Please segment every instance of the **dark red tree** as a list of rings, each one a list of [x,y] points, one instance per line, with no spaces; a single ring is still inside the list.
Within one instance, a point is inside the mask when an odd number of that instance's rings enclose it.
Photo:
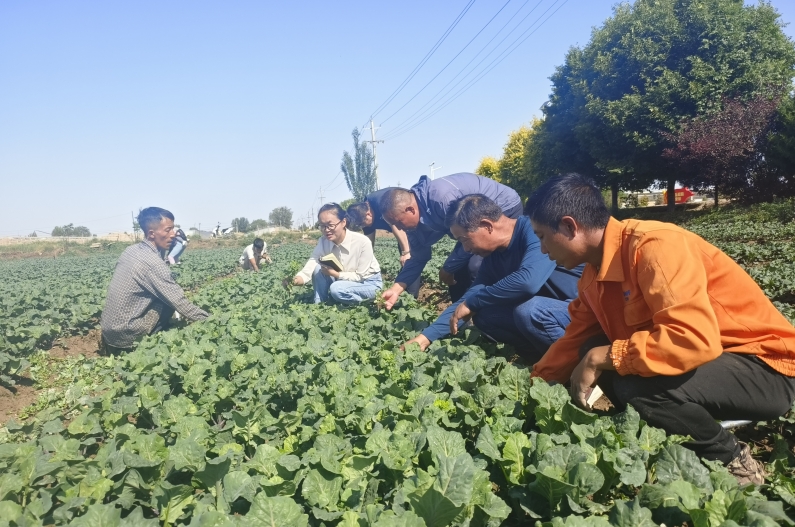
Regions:
[[[749,100],[723,99],[720,110],[683,122],[677,133],[663,133],[664,137],[675,146],[663,150],[663,156],[679,169],[678,180],[695,188],[713,187],[716,207],[718,203],[719,192],[735,195],[749,186],[749,172],[760,161],[765,141],[781,99],[781,91],[774,94],[760,94]]]

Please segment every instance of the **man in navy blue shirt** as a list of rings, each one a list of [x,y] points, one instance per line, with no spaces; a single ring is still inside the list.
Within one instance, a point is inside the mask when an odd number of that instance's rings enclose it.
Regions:
[[[482,194],[494,201],[508,217],[517,218],[522,215],[522,202],[516,191],[491,179],[469,173],[459,173],[432,180],[424,176],[409,190],[397,188],[385,193],[380,203],[384,220],[407,232],[411,250],[411,257],[405,264],[395,280],[395,284],[381,294],[386,307],[390,310],[406,286],[418,278],[432,255],[432,246],[446,235],[453,236],[444,222],[452,202],[467,195]],[[448,257],[439,273],[440,281],[450,286],[451,298],[456,302],[471,285],[470,275],[475,273],[481,259],[465,251],[459,242]]]
[[[397,241],[400,254],[400,263],[401,269],[411,257],[409,241],[406,233],[397,226],[388,224],[383,218],[380,207],[380,201],[384,194],[397,187],[386,187],[367,195],[364,201],[349,205],[347,209],[348,218],[353,229],[361,228],[363,233],[369,238],[374,248],[376,230],[383,230],[392,232]],[[406,290],[416,298],[418,295],[421,284],[420,277],[418,277]]]
[[[454,236],[467,251],[483,257],[483,261],[473,285],[460,300],[448,307],[430,327],[405,344],[417,342],[424,351],[433,341],[457,332],[467,320],[472,319],[476,327],[495,340],[511,344],[527,359],[534,362],[541,358],[552,343],[562,336],[569,321],[568,304],[577,294],[577,283],[582,273],[582,266],[569,270],[555,265],[540,249],[540,243],[533,231],[529,219],[525,216],[515,219],[507,217],[496,203],[484,195],[476,194],[451,202],[446,222]]]

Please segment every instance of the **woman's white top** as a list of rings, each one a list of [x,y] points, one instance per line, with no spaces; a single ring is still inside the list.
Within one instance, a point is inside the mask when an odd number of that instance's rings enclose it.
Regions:
[[[320,238],[310,258],[304,267],[297,275],[302,277],[305,284],[311,282],[312,274],[318,264],[319,258],[333,253],[342,265],[343,270],[340,274],[339,280],[362,282],[380,272],[380,267],[374,255],[371,240],[361,233],[346,230],[345,238],[338,246],[324,236]]]

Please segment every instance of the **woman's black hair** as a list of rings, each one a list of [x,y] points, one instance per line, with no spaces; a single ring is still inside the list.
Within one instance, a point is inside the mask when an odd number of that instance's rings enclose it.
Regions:
[[[320,208],[318,212],[318,221],[321,213],[329,211],[333,211],[337,217],[338,220],[347,220],[347,214],[345,210],[337,203],[327,203]]]
[[[371,211],[370,204],[366,201],[355,203],[348,206],[346,213],[349,224],[353,228],[361,228],[366,214]]]

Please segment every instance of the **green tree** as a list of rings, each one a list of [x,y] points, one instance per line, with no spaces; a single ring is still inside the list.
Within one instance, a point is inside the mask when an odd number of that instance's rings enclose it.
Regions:
[[[75,227],[71,222],[70,224],[62,226],[57,226],[53,228],[51,235],[57,237],[90,237],[91,235],[90,231],[87,227],[83,226],[79,226]]]
[[[752,171],[751,178],[752,185],[748,197],[742,196],[752,201],[770,201],[776,198],[795,196],[795,92],[789,92],[783,99],[778,109],[770,132],[763,150],[764,163],[756,170]]]
[[[791,79],[795,62],[795,47],[783,32],[777,11],[767,2],[744,6],[743,0],[637,0],[632,4],[617,4],[611,18],[593,32],[590,42],[583,48],[571,48],[564,63],[552,77],[554,93],[544,110],[543,140],[539,144],[549,144],[549,140],[569,136],[561,143],[571,146],[576,158],[595,161],[591,173],[615,188],[641,187],[657,180],[673,187],[676,177],[671,164],[664,162],[661,152],[672,144],[662,134],[675,132],[684,121],[719,110],[725,98],[748,99],[772,86],[781,86]],[[561,163],[560,147],[532,161],[536,168],[547,169]],[[669,207],[673,204],[674,192],[669,192]]]
[[[249,231],[254,231],[265,228],[269,226],[269,222],[267,220],[261,219],[257,219],[253,221],[252,221],[249,226]]]
[[[238,232],[244,233],[248,231],[250,227],[250,223],[248,219],[244,217],[240,217],[232,220],[231,225]]]
[[[293,214],[292,210],[284,206],[273,209],[269,215],[269,220],[271,225],[284,227],[291,228],[292,224],[292,218]]]
[[[476,174],[492,179],[501,183],[499,161],[497,158],[491,156],[487,156],[482,158],[478,166],[475,171]]]
[[[350,205],[357,202],[355,198],[349,198],[339,203],[340,205],[343,209],[347,209]]]
[[[359,131],[356,127],[351,134],[354,142],[353,157],[348,151],[344,151],[340,168],[344,175],[346,183],[354,198],[357,202],[364,201],[367,195],[376,190],[376,181],[374,160],[372,152],[367,146],[364,141],[359,141]]]

